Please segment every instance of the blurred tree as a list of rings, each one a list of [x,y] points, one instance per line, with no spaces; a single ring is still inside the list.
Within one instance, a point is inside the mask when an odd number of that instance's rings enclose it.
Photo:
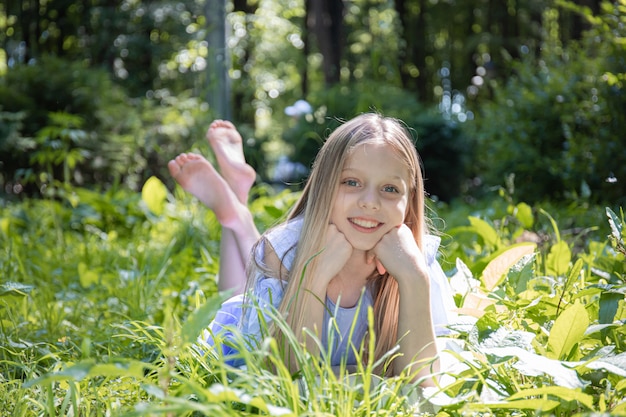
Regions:
[[[226,21],[225,0],[206,0],[205,12],[207,20],[207,38],[208,50],[207,59],[208,63],[207,68],[208,93],[207,97],[207,101],[212,109],[215,117],[229,120],[231,116],[230,89],[230,81],[228,75],[228,70],[230,66],[230,57],[226,45]]]
[[[317,0],[309,3],[307,20],[307,24],[311,31],[314,35],[323,58],[322,67],[325,81],[328,86],[334,85],[340,81],[341,60],[343,55],[344,43],[343,23],[344,19],[344,5],[343,1],[337,0]]]

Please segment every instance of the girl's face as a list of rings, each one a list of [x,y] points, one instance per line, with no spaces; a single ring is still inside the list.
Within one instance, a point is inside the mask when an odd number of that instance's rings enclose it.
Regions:
[[[387,232],[403,223],[407,211],[410,192],[410,183],[409,172],[405,164],[390,145],[383,143],[366,143],[357,146],[347,158],[340,177],[340,182],[334,205],[331,211],[331,221],[346,238],[355,249],[366,251],[372,249]]]

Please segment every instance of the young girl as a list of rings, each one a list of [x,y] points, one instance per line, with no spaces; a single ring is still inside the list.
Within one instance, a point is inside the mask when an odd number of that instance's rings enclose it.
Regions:
[[[450,310],[454,307],[445,275],[435,258],[440,239],[428,234],[428,226],[424,213],[424,187],[418,156],[410,135],[399,121],[376,114],[363,114],[343,124],[332,133],[319,152],[304,190],[284,223],[268,231],[252,245],[258,235],[245,202],[247,191],[234,192],[234,178],[247,170],[246,178],[253,178],[242,157],[240,137],[230,123],[220,121],[213,124],[208,134],[222,172],[223,179],[203,157],[183,154],[170,163],[170,170],[179,183],[211,208],[235,244],[227,246],[223,243],[221,257],[235,253],[243,265],[247,254],[252,254],[247,293],[259,307],[272,302],[310,352],[329,356],[332,365],[355,365],[355,352],[367,336],[367,309],[371,306],[374,312],[375,352],[363,352],[379,358],[397,345],[399,354],[384,372],[395,376],[407,368],[418,378],[438,370],[437,359],[429,369],[423,363],[437,357],[436,330],[444,333]],[[212,325],[213,333],[235,321],[245,334],[260,338],[258,316],[252,308],[242,310],[240,297],[225,304]],[[225,159],[224,144],[238,150]],[[316,335],[322,342],[322,352],[308,334]],[[292,358],[288,358],[292,367],[296,366]]]

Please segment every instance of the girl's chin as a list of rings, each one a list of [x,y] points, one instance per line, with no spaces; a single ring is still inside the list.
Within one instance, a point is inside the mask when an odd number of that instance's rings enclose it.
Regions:
[[[365,243],[367,242],[349,242],[353,248],[355,250],[360,251],[367,252],[371,250],[375,247],[375,244]]]

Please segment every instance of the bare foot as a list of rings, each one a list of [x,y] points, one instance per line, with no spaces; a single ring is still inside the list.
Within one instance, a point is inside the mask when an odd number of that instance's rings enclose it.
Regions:
[[[203,156],[191,153],[182,153],[168,163],[168,168],[170,173],[183,189],[193,195],[214,212],[220,224],[226,227],[232,226],[237,220],[236,211],[236,207],[239,203],[237,197],[226,182],[213,167]]]
[[[240,202],[247,204],[249,191],[256,178],[256,173],[252,167],[246,163],[243,151],[243,141],[241,136],[234,126],[230,121],[220,120],[215,120],[210,126],[207,132],[206,136],[215,154],[222,175],[225,180],[232,189]]]

